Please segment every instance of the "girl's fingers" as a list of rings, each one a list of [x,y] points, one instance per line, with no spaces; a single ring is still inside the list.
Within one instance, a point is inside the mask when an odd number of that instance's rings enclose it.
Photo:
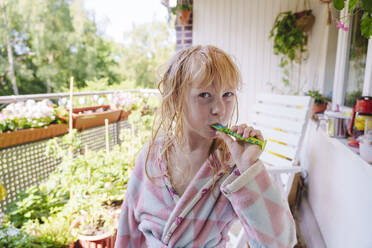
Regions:
[[[237,130],[237,134],[242,135],[242,134],[244,130],[240,125]]]
[[[254,129],[254,128],[249,126],[246,124],[242,124],[238,126],[235,126],[237,125],[231,127],[230,129],[240,135],[244,138],[252,137],[256,137],[258,139],[263,141],[264,139],[261,132],[258,130]]]
[[[251,136],[249,136],[250,134],[250,133],[249,129],[245,129],[243,134],[243,138],[245,139]]]
[[[264,141],[264,139],[262,134],[259,130],[255,130],[252,132],[252,136],[262,141]]]
[[[243,124],[239,126],[238,129],[237,133],[240,135],[243,135],[244,134],[244,130],[247,128],[250,128],[245,124]]]
[[[232,126],[231,129],[232,131],[237,132],[238,126]]]
[[[244,128],[244,129],[242,133],[242,135],[246,134],[248,138],[249,137],[252,136],[251,133],[254,129],[251,127],[248,127]]]

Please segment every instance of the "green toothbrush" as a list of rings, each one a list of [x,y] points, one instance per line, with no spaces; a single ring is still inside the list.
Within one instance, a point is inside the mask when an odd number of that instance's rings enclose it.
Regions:
[[[259,140],[253,137],[249,137],[245,139],[243,137],[225,126],[218,124],[214,124],[210,126],[214,128],[217,130],[230,135],[242,141],[243,141],[254,144],[259,145],[262,150],[264,150],[266,145],[266,140],[264,141]]]

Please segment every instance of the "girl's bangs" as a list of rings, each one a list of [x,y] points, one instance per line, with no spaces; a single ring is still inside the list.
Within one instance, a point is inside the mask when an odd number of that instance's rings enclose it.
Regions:
[[[190,73],[187,77],[194,87],[201,88],[206,88],[212,84],[219,90],[226,89],[238,89],[241,85],[241,80],[239,72],[236,66],[227,55],[222,52],[218,51],[208,48],[208,57],[203,53],[198,56],[193,56],[191,66],[189,71]]]

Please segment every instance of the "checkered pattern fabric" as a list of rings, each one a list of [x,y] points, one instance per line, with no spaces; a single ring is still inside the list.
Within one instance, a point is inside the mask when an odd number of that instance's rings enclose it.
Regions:
[[[128,247],[225,247],[228,240],[228,232],[233,222],[238,218],[246,231],[251,247],[271,247],[286,248],[293,247],[296,243],[296,236],[295,223],[286,202],[281,197],[280,191],[271,180],[261,161],[257,162],[247,170],[241,173],[235,168],[232,159],[222,165],[219,149],[206,160],[182,196],[178,196],[176,191],[171,186],[166,172],[167,164],[160,156],[162,142],[158,140],[154,145],[149,158],[148,171],[153,181],[152,183],[146,175],[144,166],[148,148],[148,144],[142,149],[129,182],[128,188],[119,223],[115,248]],[[220,169],[213,188],[213,178],[212,169],[213,165]],[[223,168],[227,168],[230,173],[226,173]]]

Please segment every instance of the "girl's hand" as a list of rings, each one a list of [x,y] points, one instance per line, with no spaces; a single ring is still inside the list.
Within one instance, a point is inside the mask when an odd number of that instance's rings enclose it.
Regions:
[[[239,170],[242,173],[257,161],[262,152],[260,146],[246,142],[237,140],[235,141],[232,137],[227,134],[218,131],[216,135],[224,140],[230,151],[231,155]],[[262,141],[265,141],[260,131],[246,125],[247,124],[242,124],[238,126],[232,126],[231,130],[244,137],[242,138],[254,137]]]

